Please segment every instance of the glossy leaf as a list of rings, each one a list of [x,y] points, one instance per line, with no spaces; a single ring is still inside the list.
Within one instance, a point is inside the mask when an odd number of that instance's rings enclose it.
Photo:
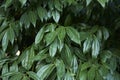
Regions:
[[[60,18],[60,13],[57,11],[53,11],[52,14],[53,18],[56,23],[58,23]]]
[[[97,38],[96,37],[93,41],[92,46],[92,57],[97,58],[98,55],[100,50],[100,44]]]
[[[35,38],[35,44],[36,44],[40,43],[43,37],[44,33],[44,27],[40,29]]]
[[[67,27],[66,29],[67,33],[71,40],[78,44],[80,44],[80,37],[79,32],[75,29],[71,27]]]
[[[65,75],[65,65],[63,61],[62,60],[58,60],[57,58],[56,62],[57,74],[57,79],[59,80],[63,79],[64,73]]]
[[[54,40],[56,36],[56,32],[55,31],[48,33],[45,37],[45,38],[47,45],[51,44]]]
[[[86,53],[89,51],[92,45],[92,39],[90,38],[88,38],[84,41],[83,46],[83,52]]]
[[[57,44],[58,46],[57,41],[56,39],[50,46],[49,48],[49,52],[51,57],[54,57],[57,51]]]
[[[39,76],[40,80],[43,80],[48,77],[51,72],[53,71],[54,67],[54,65],[53,64],[50,64],[46,65],[42,67],[38,70],[37,75]]]
[[[92,66],[88,72],[88,79],[90,80],[94,80],[96,75],[95,70],[96,72],[96,69],[93,65],[93,68]]]
[[[35,12],[33,11],[31,11],[28,13],[30,21],[33,25],[35,27],[36,26],[36,22],[37,18]]]
[[[35,72],[30,71],[26,73],[30,76],[28,77],[30,77],[35,80],[40,80],[38,76]]]
[[[4,51],[6,51],[8,44],[8,32],[6,32],[3,37],[2,42],[2,47]]]
[[[22,6],[26,4],[25,3],[28,1],[26,0],[18,0],[21,2]]]

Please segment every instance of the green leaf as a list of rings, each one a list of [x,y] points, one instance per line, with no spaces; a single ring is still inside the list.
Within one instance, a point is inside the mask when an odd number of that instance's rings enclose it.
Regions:
[[[9,36],[8,37],[12,44],[14,43],[14,39],[15,35],[14,31],[12,27],[10,27],[8,32]]]
[[[93,39],[92,48],[92,57],[97,58],[98,55],[100,50],[100,44],[97,38],[95,37],[94,41]]]
[[[50,74],[53,70],[55,68],[53,64],[50,64],[46,65],[42,67],[38,70],[37,75],[39,76],[40,80],[45,80]]]
[[[98,70],[100,75],[104,78],[108,75],[109,72],[107,68],[103,65],[101,65],[99,70]]]
[[[49,53],[51,57],[54,57],[57,51],[57,44],[58,46],[57,41],[56,39],[50,46],[49,49]]]
[[[86,0],[87,7],[91,2],[92,0]]]
[[[88,61],[89,62],[84,62],[81,66],[81,71],[86,70],[90,67],[91,67],[91,63]]]
[[[2,76],[8,72],[8,65],[7,62],[4,66],[3,64],[2,72]],[[3,76],[2,80],[8,80],[8,76],[4,77]]]
[[[53,11],[52,14],[53,18],[56,23],[58,23],[60,18],[60,13],[57,11]]]
[[[30,76],[28,77],[30,77],[35,80],[40,80],[38,76],[35,72],[30,71],[26,73]]]
[[[33,46],[32,48],[29,49],[31,50],[28,49],[23,53],[27,55],[25,57],[22,61],[22,65],[25,69],[29,70],[31,67],[33,63],[33,58],[35,53],[34,52]]]
[[[31,11],[28,13],[30,22],[32,23],[35,28],[36,24],[37,17],[34,11]]]
[[[72,18],[70,14],[68,14],[65,20],[64,24],[65,26],[69,26],[72,22]]]
[[[18,71],[18,66],[16,60],[12,65],[11,67],[10,65],[10,71],[13,72],[11,71],[16,72]]]
[[[21,2],[22,6],[24,6],[26,4],[27,0],[18,0]]]
[[[78,64],[77,57],[75,56],[73,56],[72,63],[71,64],[72,68],[72,72],[75,74],[77,72],[78,68]]]
[[[41,7],[41,6],[37,8],[37,11],[38,15],[42,22],[44,21],[42,20],[46,17],[47,13],[46,9]]]
[[[47,34],[46,33],[45,40],[47,44],[47,45],[51,44],[54,40],[56,36],[56,31],[52,31],[54,32],[51,32]]]
[[[37,61],[38,59],[40,61],[48,57],[48,56],[49,55],[45,54],[48,50],[48,48],[45,49],[41,51],[35,56],[34,55],[33,60]]]
[[[11,76],[10,80],[21,80],[23,76],[23,74],[21,73],[17,74],[13,74],[15,75]]]
[[[40,43],[44,35],[44,27],[42,27],[37,34],[35,38],[35,44],[36,44]]]
[[[20,25],[21,27],[24,23],[25,27],[25,28],[29,28],[30,24],[30,20],[28,15],[29,14],[25,13],[21,16],[20,21]]]
[[[106,41],[109,37],[109,32],[108,31],[104,26],[102,30],[103,32],[104,41],[105,39]]]
[[[75,29],[71,27],[67,27],[67,29],[66,27],[67,33],[71,40],[78,44],[80,44],[80,37],[79,32]]]
[[[2,42],[2,47],[4,51],[6,51],[8,44],[8,32],[6,31],[3,37]]]
[[[60,11],[62,11],[63,6],[60,2],[59,0],[55,0],[54,3],[56,9]]]
[[[104,9],[106,2],[108,2],[108,0],[97,0],[101,5]]]
[[[46,31],[44,32],[52,32],[56,30],[54,29],[58,26],[55,24],[54,24],[51,23],[46,26]]]
[[[30,80],[29,77],[25,76],[21,79],[24,80]]]
[[[58,59],[57,59],[55,63],[56,64],[57,72],[57,78],[58,80],[62,80],[65,73],[65,65],[63,61]]]
[[[60,42],[63,42],[66,34],[65,28],[61,26],[59,26],[58,30],[57,28],[58,34],[58,38]]]
[[[5,5],[5,9],[10,6],[13,0],[6,0]]]
[[[107,50],[106,50],[102,52],[100,56],[101,60],[101,61],[105,63],[110,57],[111,59],[112,54],[111,51]]]
[[[72,73],[68,72],[65,74],[64,80],[75,80],[74,77],[74,75]]]
[[[71,67],[72,60],[73,58],[72,53],[70,49],[66,44],[64,50],[62,50],[61,55],[63,60],[68,67]]]
[[[94,80],[96,75],[95,76],[96,72],[95,74],[96,68],[94,66],[93,67],[92,66],[88,72],[88,79],[90,80]]]
[[[83,70],[85,71],[80,71],[79,76],[79,80],[87,80],[87,70]]]
[[[87,53],[90,49],[92,45],[92,39],[89,37],[84,41],[83,46],[83,53]]]

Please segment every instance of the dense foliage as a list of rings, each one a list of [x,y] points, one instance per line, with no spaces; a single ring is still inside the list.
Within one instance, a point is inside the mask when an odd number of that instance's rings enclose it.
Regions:
[[[3,80],[120,80],[120,34],[119,36],[120,30],[120,0],[0,0],[0,78]]]

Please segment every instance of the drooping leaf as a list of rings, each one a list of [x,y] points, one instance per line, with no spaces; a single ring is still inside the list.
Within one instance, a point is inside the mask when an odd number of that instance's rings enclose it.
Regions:
[[[86,0],[87,7],[91,2],[92,0]]]
[[[40,61],[48,57],[48,56],[49,55],[45,54],[48,50],[48,48],[45,49],[41,51],[35,56],[34,55],[33,60],[37,61],[38,59]]]
[[[92,39],[90,37],[86,39],[83,44],[83,53],[87,53],[90,49],[92,45]]]
[[[58,60],[57,58],[56,62],[57,74],[57,78],[58,80],[62,80],[65,73],[65,65],[63,61],[62,60]]]
[[[35,38],[35,44],[36,44],[40,43],[43,37],[44,33],[44,27],[40,29]]]
[[[37,75],[39,76],[40,80],[43,80],[47,78],[53,70],[54,69],[54,65],[53,64],[49,64],[47,65],[46,65],[42,67],[38,70]]]
[[[54,40],[56,36],[56,31],[52,31],[54,32],[51,32],[47,34],[46,34],[45,38],[47,45],[51,44]]]
[[[2,69],[2,76],[8,72],[8,64],[5,64]],[[3,80],[8,80],[8,76],[6,76],[1,79]]]
[[[22,61],[22,66],[28,70],[30,69],[33,63],[33,58],[35,53],[34,52],[33,46],[29,51],[29,49],[25,51],[24,55],[25,54],[27,55],[25,57]]]
[[[36,26],[36,22],[37,18],[35,12],[33,11],[31,11],[28,13],[30,22],[32,23],[34,27]]]
[[[44,21],[42,20],[46,17],[47,13],[46,9],[40,6],[40,7],[37,8],[37,12],[39,17],[42,22]]]
[[[23,76],[23,74],[21,73],[17,74],[13,74],[15,75],[11,76],[10,80],[21,80]]]
[[[74,80],[74,77],[72,73],[68,72],[65,74],[65,76],[64,80]]]
[[[77,57],[75,56],[73,56],[72,63],[71,62],[72,70],[72,71],[74,74],[77,73],[78,68],[78,64]]]
[[[101,5],[104,9],[106,2],[108,2],[108,0],[97,0]]]
[[[9,36],[8,37],[12,44],[14,43],[15,34],[13,29],[14,28],[10,27],[8,32]]]
[[[38,76],[35,72],[30,71],[26,73],[30,76],[28,77],[30,77],[35,80],[40,80]]]
[[[95,37],[94,41],[93,39],[92,48],[92,57],[97,58],[98,55],[100,50],[100,44],[97,38]]]
[[[71,40],[78,44],[80,44],[80,37],[79,32],[75,29],[71,27],[67,27],[66,29],[67,33]]]
[[[60,13],[57,11],[53,11],[52,14],[53,18],[56,23],[58,23],[60,18]]]
[[[104,27],[102,31],[103,31],[103,35],[105,41],[106,40],[109,38],[109,34],[108,30]]]
[[[51,57],[54,57],[57,51],[57,44],[58,46],[57,41],[56,39],[50,46],[49,49],[49,53]]]
[[[94,80],[96,75],[95,76],[96,72],[95,74],[96,70],[96,69],[93,65],[93,68],[92,66],[88,72],[88,79],[90,80]]]
[[[11,73],[13,70],[13,72],[17,72],[18,70],[18,66],[17,62],[14,62],[10,68]]]
[[[78,79],[81,80],[87,80],[87,70],[83,70],[85,71],[80,71]]]
[[[21,2],[22,6],[24,6],[26,4],[27,0],[18,0]]]
[[[5,32],[5,33],[2,40],[2,47],[4,51],[6,51],[8,44],[8,32]]]
[[[84,63],[81,65],[81,71],[86,70],[87,70],[87,67],[88,69],[91,65],[91,63],[89,61]]]

